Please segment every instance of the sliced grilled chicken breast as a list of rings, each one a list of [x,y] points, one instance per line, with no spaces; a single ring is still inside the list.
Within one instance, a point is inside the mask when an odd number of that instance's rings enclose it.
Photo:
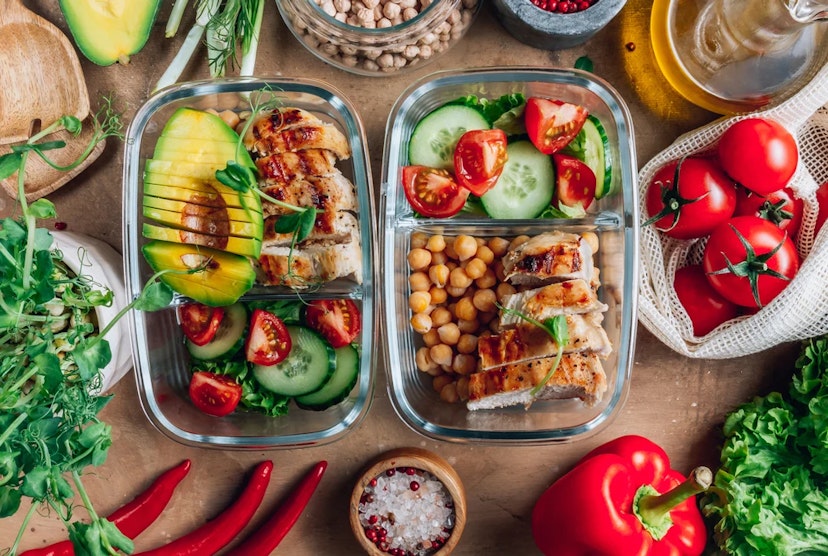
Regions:
[[[608,310],[608,306],[598,300],[595,290],[584,279],[576,279],[552,284],[539,288],[505,296],[501,304],[507,311],[502,311],[499,323],[500,327],[504,329],[513,327],[526,321],[514,312],[517,312],[540,321],[562,314],[582,314],[596,311],[601,312]]]
[[[544,358],[529,362],[508,365],[469,375],[469,398],[466,405],[469,410],[491,409],[516,405],[528,406],[537,399],[559,399],[578,398],[588,405],[593,405],[601,399],[607,388],[606,376],[598,356],[591,353],[571,353],[563,356],[551,378],[535,397],[530,390],[540,383],[554,364],[555,358]]]
[[[316,207],[319,211],[332,212],[343,210],[357,210],[357,204],[356,191],[353,183],[340,173],[336,173],[326,176],[308,176],[304,179],[294,181],[287,183],[279,183],[267,181],[260,185],[260,189],[270,197],[289,204],[301,207]],[[285,214],[292,211],[262,199],[262,211],[265,216]]]
[[[530,239],[504,255],[503,260],[506,281],[518,285],[540,286],[553,282],[580,278],[588,282],[592,279],[593,269],[592,251],[588,243],[579,235],[556,231],[541,234]]]
[[[262,178],[266,180],[273,180],[277,182],[290,182],[297,179],[303,179],[309,176],[323,176],[338,172],[335,168],[336,158],[332,151],[324,149],[306,149],[293,152],[286,152],[271,154],[257,159],[255,163]]]
[[[309,112],[296,108],[279,108],[259,116],[250,127],[243,139],[245,147],[256,157],[266,156],[278,153],[311,149],[328,149],[339,159],[348,159],[351,153],[348,141],[344,134],[332,124],[323,121]]]
[[[352,213],[343,211],[318,212],[313,230],[305,242],[309,242],[324,240],[334,242],[347,242],[358,236],[358,221]],[[264,223],[263,246],[289,246],[292,240],[293,233],[276,233],[273,228],[280,217],[275,215],[265,219]]]
[[[340,278],[351,278],[358,283],[362,283],[362,254],[358,237],[355,233],[348,241],[336,242],[328,240],[306,241],[296,247],[271,245],[263,246],[258,262],[259,282],[266,285],[282,285],[297,288],[309,287]]]

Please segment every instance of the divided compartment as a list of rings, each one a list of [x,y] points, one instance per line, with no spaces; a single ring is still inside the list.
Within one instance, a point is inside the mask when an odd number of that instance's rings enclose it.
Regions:
[[[605,83],[592,75],[574,70],[492,68],[457,72],[440,72],[415,83],[398,99],[388,119],[382,174],[383,261],[383,311],[388,362],[387,372],[391,402],[401,419],[415,431],[432,438],[449,441],[518,444],[548,443],[582,438],[601,429],[622,407],[628,392],[637,324],[638,216],[635,157],[630,114],[620,97]],[[599,249],[593,259],[600,272],[599,299],[609,306],[602,323],[612,345],[612,354],[602,362],[607,378],[607,390],[600,401],[590,408],[577,399],[536,401],[528,410],[521,406],[496,409],[469,411],[464,402],[446,403],[433,388],[430,376],[416,368],[415,352],[424,342],[410,324],[412,313],[408,305],[410,268],[407,259],[413,233],[512,238],[522,234],[533,236],[552,230],[575,233],[594,232],[599,238]],[[400,182],[401,168],[408,164],[408,141],[416,124],[428,113],[452,99],[471,94],[492,99],[513,92],[562,100],[583,105],[602,122],[609,139],[613,164],[613,193],[593,203],[584,219],[497,220],[463,213],[448,219],[421,218],[414,213],[402,192]]]
[[[298,293],[286,287],[256,285],[240,298],[241,302],[262,300],[352,298],[362,311],[362,331],[355,341],[360,347],[359,377],[355,386],[346,400],[324,411],[303,410],[290,401],[287,416],[273,417],[240,409],[226,417],[215,418],[198,411],[188,398],[189,358],[177,320],[175,307],[188,299],[176,294],[172,306],[157,312],[132,311],[130,323],[137,384],[142,407],[149,420],[165,435],[184,444],[228,449],[235,448],[260,449],[317,445],[337,440],[362,420],[369,409],[373,387],[373,341],[375,334],[375,252],[374,203],[367,145],[363,125],[355,109],[341,93],[318,81],[302,79],[259,80],[254,79],[229,79],[187,83],[162,90],[139,109],[127,133],[124,175],[124,246],[126,285],[129,299],[137,297],[152,273],[140,250],[146,241],[141,231],[145,219],[142,213],[143,171],[146,160],[152,156],[159,134],[172,113],[182,106],[204,109],[231,110],[241,113],[250,110],[250,97],[258,91],[266,90],[283,99],[283,105],[302,108],[333,124],[348,137],[352,153],[350,159],[337,161],[336,166],[356,186],[362,262],[362,284],[343,278]]]

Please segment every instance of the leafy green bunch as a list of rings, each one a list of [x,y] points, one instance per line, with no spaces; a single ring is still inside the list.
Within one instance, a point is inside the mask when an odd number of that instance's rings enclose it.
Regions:
[[[64,129],[77,136],[83,124],[75,117],[64,117],[0,158],[0,180],[17,174],[20,217],[0,220],[0,519],[17,513],[26,497],[32,501],[10,553],[15,554],[28,523],[39,507],[48,507],[66,523],[77,555],[100,555],[132,552],[134,544],[109,521],[97,515],[80,479],[86,466],[99,466],[105,461],[111,441],[111,428],[97,416],[112,397],[100,395],[101,371],[111,360],[111,350],[104,336],[130,309],[153,310],[169,305],[173,293],[153,276],[141,294],[101,330],[93,317],[95,308],[112,304],[113,294],[79,273],[74,273],[65,265],[48,229],[37,227],[37,219],[56,217],[54,204],[43,198],[27,204],[23,177],[28,156],[38,155],[55,169],[69,170],[81,163],[102,139],[119,135],[123,124],[109,102],[94,118],[95,131],[87,150],[70,166],[58,166],[48,159],[47,152],[65,146],[64,141],[43,141],[51,133]],[[73,520],[76,491],[91,520],[88,524]]]
[[[727,416],[724,426],[725,440],[721,455],[721,467],[715,475],[713,494],[704,498],[702,508],[705,514],[717,520],[713,531],[717,544],[729,554],[779,556],[828,553],[828,336],[804,341],[787,397],[777,391],[741,406]]]

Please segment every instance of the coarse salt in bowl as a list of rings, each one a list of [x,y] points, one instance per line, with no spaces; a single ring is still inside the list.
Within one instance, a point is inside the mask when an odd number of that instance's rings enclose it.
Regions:
[[[387,452],[377,457],[361,475],[352,493],[350,508],[350,522],[355,536],[367,553],[373,556],[388,554],[403,556],[449,555],[459,542],[465,523],[465,493],[459,477],[449,463],[434,453],[419,448],[402,448]]]

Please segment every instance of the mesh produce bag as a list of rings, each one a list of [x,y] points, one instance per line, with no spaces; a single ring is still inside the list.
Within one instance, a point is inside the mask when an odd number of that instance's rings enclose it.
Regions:
[[[815,77],[794,96],[779,105],[755,112],[721,119],[682,136],[646,164],[639,173],[639,197],[642,224],[648,218],[645,201],[647,188],[657,170],[670,161],[714,150],[723,131],[736,121],[755,116],[773,119],[789,130],[797,139],[800,161],[789,186],[804,203],[803,219],[796,243],[802,262],[799,272],[776,298],[755,314],[734,319],[702,337],[694,336],[691,321],[678,300],[672,285],[676,270],[689,264],[700,264],[707,239],[677,240],[666,237],[652,226],[640,226],[641,269],[639,287],[639,319],[646,328],[671,348],[688,357],[714,359],[732,358],[758,352],[786,342],[795,341],[828,333],[828,223],[816,234],[815,223],[818,209],[816,191],[820,184],[828,182],[828,66],[824,66]]]

